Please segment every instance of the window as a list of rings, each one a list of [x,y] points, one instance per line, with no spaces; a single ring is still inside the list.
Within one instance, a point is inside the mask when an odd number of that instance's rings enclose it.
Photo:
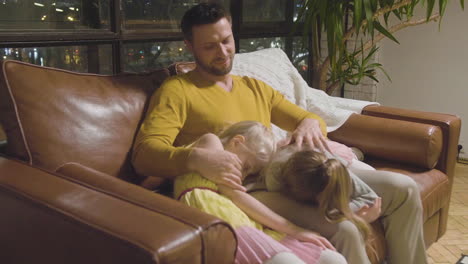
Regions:
[[[0,58],[18,60],[38,65],[64,69],[79,72],[90,72],[108,74],[112,74],[112,61],[111,45],[82,45],[60,46],[32,47],[0,48]]]
[[[110,11],[109,6],[109,0],[86,0],[88,1],[74,0],[63,1],[55,0],[0,0],[0,29],[8,31],[23,30],[75,30],[98,29],[110,29],[109,18]]]
[[[125,71],[130,72],[140,72],[167,66],[178,61],[192,61],[193,59],[185,47],[179,27],[180,20],[187,9],[203,1],[216,1],[230,10],[233,16],[233,26],[238,52],[247,52],[264,48],[277,47],[283,49],[303,76],[307,79],[309,55],[307,48],[302,48],[300,32],[291,34],[293,22],[297,17],[301,1],[279,0],[0,0],[0,59],[14,59],[40,65],[60,68],[80,72],[87,72],[109,74]]]
[[[285,38],[283,37],[273,37],[271,38],[251,38],[241,39],[240,42],[239,49],[240,53],[249,52],[263,49],[268,48],[278,48],[285,49]]]
[[[170,42],[146,42],[130,43],[124,44],[123,53],[124,71],[129,72],[137,72],[146,71],[159,68],[166,67],[175,62],[182,61],[193,61],[191,54],[186,49],[183,41],[172,41]]]
[[[247,1],[242,1],[242,7],[243,11],[242,22],[247,24],[254,22],[281,22],[286,21],[286,16],[285,11],[287,7],[286,0],[249,0]]]
[[[239,38],[238,50],[242,53],[267,48],[282,48],[289,57],[296,68],[305,80],[309,81],[310,77],[309,56],[308,47],[303,45],[302,38],[302,32],[293,32],[293,22],[297,20],[298,14],[302,4],[302,0],[296,0],[292,1],[286,0],[244,0],[242,3],[242,9],[237,22],[239,23],[236,37]]]
[[[175,0],[123,0],[123,10],[125,15],[124,24],[124,30],[141,29],[147,29],[159,32],[179,32],[179,23],[184,13],[190,8],[204,1],[196,0],[189,1]],[[216,2],[226,7],[230,6],[230,0],[218,0]]]

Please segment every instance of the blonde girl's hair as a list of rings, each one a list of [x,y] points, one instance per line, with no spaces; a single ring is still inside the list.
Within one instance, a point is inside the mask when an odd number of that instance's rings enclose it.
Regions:
[[[253,152],[260,161],[264,162],[268,162],[271,156],[276,150],[276,143],[272,131],[261,123],[256,121],[240,121],[242,122],[235,123],[222,130],[218,135],[221,141],[224,146],[234,137],[237,135],[242,135],[245,139],[245,145],[248,149],[248,150]]]
[[[324,154],[311,150],[303,150],[293,154],[284,165],[281,171],[285,184],[284,193],[301,202],[310,203],[318,206],[320,212],[329,222],[336,223],[345,220],[349,220],[357,226],[367,244],[369,244],[370,229],[369,224],[352,212],[349,205],[352,189],[352,181],[346,168],[337,159],[328,159]]]

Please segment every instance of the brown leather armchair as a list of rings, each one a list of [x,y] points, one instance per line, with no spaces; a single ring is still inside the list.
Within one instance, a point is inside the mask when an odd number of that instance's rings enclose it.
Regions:
[[[108,76],[76,73],[13,61],[2,61],[1,65],[0,84],[0,121],[8,137],[0,162],[0,262],[6,263],[233,263],[236,245],[236,239],[231,227],[223,221],[183,205],[163,195],[146,190],[138,185],[142,180],[132,170],[129,160],[132,143],[150,96],[168,76],[194,67],[183,63],[149,73]],[[422,188],[421,196],[424,208],[424,228],[427,247],[445,233],[461,119],[451,115],[421,112],[378,106],[365,107],[361,115],[354,115],[339,129],[328,136],[333,139],[362,149],[366,155],[366,161],[377,168],[401,172],[413,178]],[[378,222],[374,225],[376,238],[374,245],[378,254],[372,257],[375,264],[385,256],[385,245],[381,227]]]

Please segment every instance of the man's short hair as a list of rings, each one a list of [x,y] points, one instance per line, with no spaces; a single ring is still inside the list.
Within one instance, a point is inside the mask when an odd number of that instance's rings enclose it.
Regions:
[[[181,22],[181,28],[184,35],[184,38],[190,41],[192,40],[192,30],[193,26],[199,25],[212,24],[217,22],[223,18],[227,18],[231,23],[231,17],[228,11],[225,10],[224,7],[219,4],[215,3],[201,3],[189,9],[184,15]]]

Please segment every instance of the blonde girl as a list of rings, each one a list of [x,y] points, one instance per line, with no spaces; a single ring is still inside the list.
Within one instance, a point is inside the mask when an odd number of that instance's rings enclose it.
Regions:
[[[335,263],[346,263],[345,259],[335,251],[332,245],[324,238],[311,231],[306,230],[295,225],[273,212],[248,194],[238,190],[234,190],[224,186],[219,186],[196,173],[189,173],[176,178],[174,185],[174,194],[176,199],[186,204],[218,217],[229,223],[235,230],[238,242],[238,249],[235,257],[236,263]],[[190,147],[199,148],[222,149],[237,155],[242,163],[242,172],[243,178],[256,173],[268,162],[270,157],[275,150],[275,143],[271,131],[261,124],[254,121],[242,121],[229,127],[218,135],[205,134]]]

